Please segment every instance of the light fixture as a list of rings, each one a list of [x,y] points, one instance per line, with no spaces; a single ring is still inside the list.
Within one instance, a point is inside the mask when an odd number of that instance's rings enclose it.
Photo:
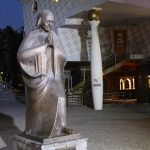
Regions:
[[[53,0],[54,3],[57,3],[61,0]]]
[[[100,20],[100,10],[101,12],[102,8],[93,7],[90,11],[89,9],[88,15],[88,19],[91,21],[95,20],[98,21]]]

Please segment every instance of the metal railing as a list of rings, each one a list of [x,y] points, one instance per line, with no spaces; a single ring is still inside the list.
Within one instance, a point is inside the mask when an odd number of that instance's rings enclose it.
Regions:
[[[103,69],[104,70],[108,69],[112,67],[116,68],[118,64],[122,64],[121,63],[126,61],[130,59],[131,54],[134,54],[134,52],[137,52],[138,54],[150,56],[150,52],[147,54],[146,50],[143,54],[143,51],[140,49],[144,48],[144,46],[139,44],[137,44],[137,48],[134,44],[135,47],[133,48],[133,46],[129,45],[127,47],[128,51],[119,51],[115,53],[109,54],[109,56],[104,57],[102,61]],[[134,97],[130,92],[120,92],[116,93],[104,93],[104,100],[119,101],[125,101],[131,99],[136,99],[135,95]],[[72,93],[67,95],[68,100],[68,104],[81,105],[83,104],[83,92],[79,93]],[[136,50],[136,47],[138,51],[133,51],[132,49]]]
[[[131,59],[140,59],[144,60],[145,59],[150,58],[150,51],[148,47],[143,43],[135,42],[131,44],[131,43],[132,42],[128,43],[126,47],[126,51],[120,51],[108,54],[104,57],[102,61],[103,61],[103,70],[107,69],[114,66],[115,67],[118,63]],[[113,48],[112,45],[107,45],[107,47],[111,49]]]
[[[103,67],[103,71],[104,70],[116,65],[117,64],[125,60],[127,60],[128,56],[126,52],[122,51],[120,51],[115,53],[114,53],[109,56],[105,57],[102,61],[103,65],[102,63]]]
[[[136,97],[137,99],[135,91],[127,91],[129,92],[125,91],[121,91],[123,92],[108,93],[104,93],[103,98],[105,103],[106,101],[109,102],[118,102],[116,101],[121,102],[126,102],[128,100],[132,100],[136,101],[137,100]]]
[[[68,92],[66,93],[67,99],[67,106],[76,105],[83,105],[83,93],[81,92]]]

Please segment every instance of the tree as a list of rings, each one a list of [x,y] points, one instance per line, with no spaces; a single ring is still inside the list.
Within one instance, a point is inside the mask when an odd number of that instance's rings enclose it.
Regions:
[[[14,30],[14,29],[9,26],[5,27],[7,28],[1,29],[0,30],[0,71],[6,73],[4,74],[8,74],[12,76],[12,77],[17,75],[18,74],[20,69],[19,69],[16,57],[18,49],[23,37],[23,32],[19,32]]]

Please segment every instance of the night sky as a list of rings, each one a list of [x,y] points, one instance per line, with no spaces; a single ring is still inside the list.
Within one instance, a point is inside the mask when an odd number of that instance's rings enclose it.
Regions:
[[[4,28],[8,25],[12,27],[17,30],[18,29],[20,29],[23,25],[23,13],[21,0],[0,0],[0,28]]]

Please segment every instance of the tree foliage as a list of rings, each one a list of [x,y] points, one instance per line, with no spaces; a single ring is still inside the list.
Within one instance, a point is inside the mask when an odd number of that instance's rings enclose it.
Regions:
[[[16,57],[18,49],[23,37],[23,33],[21,30],[20,32],[15,30],[9,26],[5,27],[7,28],[1,29],[0,30],[0,71],[6,73],[4,74],[8,74],[8,73],[12,76],[16,76],[14,75],[18,74],[18,73],[20,69],[19,69]]]

